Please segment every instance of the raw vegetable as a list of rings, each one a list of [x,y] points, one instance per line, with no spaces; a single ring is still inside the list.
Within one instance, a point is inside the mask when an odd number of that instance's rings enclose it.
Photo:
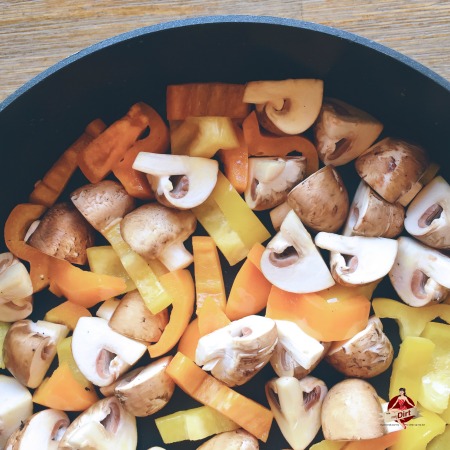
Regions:
[[[397,443],[401,435],[400,430],[395,432],[390,432],[378,438],[350,442],[343,445],[342,450],[362,450],[360,449],[369,450],[384,450],[392,446]]]
[[[5,338],[6,335],[11,325],[10,323],[0,322],[0,369],[5,369],[5,365],[3,355],[3,345]]]
[[[230,320],[227,316],[224,311],[211,297],[207,297],[204,302],[201,308],[197,309],[198,323],[199,336],[204,336],[218,329],[225,327],[230,324]]]
[[[191,360],[195,360],[196,350],[199,340],[201,336],[198,324],[198,318],[196,318],[190,322],[184,331],[180,339],[177,350],[183,354]]]
[[[450,427],[446,425],[445,431],[441,434],[438,435],[430,441],[427,445],[427,450],[446,450],[450,441]]]
[[[73,331],[80,317],[89,317],[92,315],[87,308],[79,304],[75,303],[71,301],[67,301],[60,304],[54,308],[48,311],[44,317],[44,320],[55,323],[63,324]]]

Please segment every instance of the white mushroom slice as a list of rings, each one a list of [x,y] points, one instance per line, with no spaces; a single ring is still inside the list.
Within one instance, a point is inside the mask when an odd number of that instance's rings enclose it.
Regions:
[[[32,396],[29,390],[13,377],[0,374],[0,391],[1,395],[0,408],[0,448],[3,449],[9,437],[26,419],[32,415],[33,411],[33,407]]]
[[[93,405],[74,420],[68,428],[63,437],[59,446],[59,450],[71,450],[75,449],[80,450],[84,449],[107,450],[136,450],[137,446],[137,432],[136,419],[122,407],[120,403],[116,397],[110,397],[101,400]]]
[[[402,232],[405,214],[404,207],[398,203],[393,204],[386,201],[382,198],[374,191],[362,180],[361,180],[353,199],[345,226],[342,234],[347,236],[356,235],[371,237],[380,237],[393,238],[397,236]]]
[[[323,381],[311,376],[307,376],[301,380],[293,377],[281,377],[277,379],[270,380],[266,385],[266,396],[275,419],[283,435],[291,447],[295,450],[305,450],[317,434],[321,425],[321,416],[322,404],[328,391],[327,387]]]
[[[281,224],[287,215],[292,209],[287,202],[282,203],[276,207],[270,210],[270,217],[273,228],[277,231],[279,231]]]
[[[426,186],[422,190],[412,202],[408,208],[405,221],[405,228],[410,234],[427,245],[435,248],[446,249],[450,249],[450,185],[440,176],[435,178]]]
[[[198,447],[197,450],[259,450],[259,444],[257,439],[253,435],[242,429],[231,431],[218,434]]]
[[[408,237],[400,237],[398,240],[398,251],[395,263],[389,274],[392,285],[401,299],[410,306],[419,307],[442,302],[447,298],[450,287],[450,258],[442,254],[438,251],[430,248]]]
[[[73,333],[72,344],[72,352],[79,369],[87,379],[97,386],[106,386],[112,383],[122,374],[128,370],[130,366],[136,363],[140,359],[147,349],[146,345],[126,337],[116,332],[108,326],[108,321],[97,317],[82,317],[78,321]]]
[[[141,152],[137,156],[133,165],[133,169],[143,172],[147,174],[152,188],[158,201],[166,205],[180,209],[189,209],[199,205],[207,199],[216,185],[218,172],[218,162],[212,159],[182,155],[159,154],[153,153]]]
[[[359,236],[345,236],[329,233],[321,232],[316,235],[315,242],[317,246],[330,251],[330,267],[334,278],[339,284],[352,286],[355,285],[364,285],[379,280],[389,273],[394,263],[396,257],[398,244],[396,240],[384,238],[367,237]]]
[[[8,252],[0,254],[0,304],[4,303],[13,302],[29,296],[33,294],[33,288],[30,276],[24,264],[22,263],[10,253]]]
[[[294,211],[290,211],[282,223],[279,231],[267,245],[261,259],[261,269],[265,277],[273,284],[279,288],[294,293],[303,293],[316,292],[327,288],[335,284],[326,264],[313,242],[311,237]]]
[[[106,320],[107,321],[109,321],[113,314],[116,309],[120,303],[121,300],[115,298],[111,298],[103,302],[96,312],[96,316]]]
[[[340,100],[328,98],[324,100],[321,111],[314,127],[315,141],[319,156],[326,165],[331,164],[335,166],[343,165],[356,158],[369,148],[378,137],[383,129],[383,125],[376,119],[367,113]]]
[[[349,203],[348,194],[342,179],[338,172],[331,166],[326,166],[311,175],[292,189],[288,196],[287,203],[294,210],[305,226],[311,228],[316,231],[323,231],[334,232],[340,229],[347,217],[349,208]]]
[[[385,138],[370,148],[356,160],[355,167],[358,173],[363,180],[383,198],[390,203],[394,203],[398,201],[405,206],[407,203],[401,201],[405,195],[410,201],[412,196],[408,194],[411,189],[416,190],[416,184],[425,173],[429,165],[428,157],[424,149],[418,146],[405,141],[391,138]]]
[[[4,303],[0,303],[0,321],[5,322],[13,322],[27,318],[32,312],[33,308],[33,297],[29,296],[19,301]]]
[[[60,441],[70,423],[70,420],[65,412],[53,409],[47,409],[34,414],[28,418],[23,424],[8,440],[5,450],[25,450],[34,449],[57,450]]]
[[[260,371],[269,361],[277,341],[277,332],[275,322],[271,319],[260,316],[252,315],[232,322],[227,326],[201,337],[197,345],[195,362],[206,370],[211,371],[212,375],[229,386],[241,385],[245,383]]]
[[[56,354],[57,346],[67,335],[69,330],[66,326],[45,321],[38,321],[35,323],[30,320],[20,320],[11,325],[5,338],[4,345],[4,358],[6,368],[23,384],[31,388],[35,388],[40,385]]]
[[[275,207],[286,200],[289,191],[304,178],[306,171],[306,158],[299,156],[293,157],[255,157],[249,158],[249,180],[244,194],[246,202],[252,210],[263,210]]]
[[[193,262],[193,256],[184,246],[183,242],[194,232],[197,222],[196,218],[192,211],[183,211],[170,208],[157,203],[150,203],[140,207],[125,216],[120,225],[121,236],[133,250],[147,260],[158,259],[171,271],[187,267]]]
[[[173,394],[175,386],[174,381],[166,374],[165,370],[172,359],[172,355],[159,359],[144,367],[140,367],[124,375],[111,385],[100,389],[103,395],[107,396],[114,395],[118,398],[124,408],[133,415],[139,417],[143,417],[148,416],[157,412],[167,405]]]
[[[366,328],[348,340],[333,343],[325,359],[336,369],[349,377],[370,378],[380,374],[388,369],[393,359],[393,348],[389,339],[383,332],[383,327],[379,318],[374,316],[370,317]]]

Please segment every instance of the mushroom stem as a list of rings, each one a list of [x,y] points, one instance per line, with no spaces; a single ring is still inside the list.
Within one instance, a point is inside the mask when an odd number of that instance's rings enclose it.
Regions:
[[[164,248],[162,252],[159,255],[159,260],[166,266],[169,271],[174,271],[183,268],[188,267],[193,261],[193,255],[187,250],[182,242],[177,242]]]

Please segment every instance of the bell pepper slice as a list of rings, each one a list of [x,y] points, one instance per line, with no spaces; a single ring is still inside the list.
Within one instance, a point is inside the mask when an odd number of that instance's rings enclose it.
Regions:
[[[427,450],[447,450],[448,448],[448,444],[450,441],[450,427],[446,425],[445,431],[441,434],[438,435],[431,440],[427,446]]]
[[[345,444],[345,442],[341,441],[340,441],[323,440],[311,446],[310,450],[341,450]]]
[[[44,320],[54,323],[62,324],[66,326],[73,331],[80,317],[91,317],[92,315],[86,307],[70,301],[66,301],[45,313]]]
[[[222,308],[211,298],[206,298],[201,308],[197,309],[198,323],[198,328],[200,337],[208,334],[218,329],[225,327],[231,323],[230,319],[226,315]]]
[[[163,355],[175,347],[186,329],[188,325],[194,310],[195,294],[194,282],[192,276],[188,270],[184,269],[180,269],[161,276],[160,281],[164,288],[173,300],[169,321],[157,343],[148,346],[149,354],[153,358]]]
[[[191,360],[178,351],[166,369],[166,372],[183,391],[198,401],[213,408],[233,421],[260,440],[266,442],[268,437],[273,418],[272,412],[256,402],[246,397],[230,388],[204,371]]]
[[[195,361],[196,350],[200,336],[201,338],[198,323],[198,318],[196,318],[189,323],[179,341],[177,348],[178,352],[182,353],[190,359]]]
[[[195,285],[196,291],[196,306],[197,312],[202,306],[207,297],[213,299],[223,311],[226,305],[226,296],[222,270],[217,247],[213,239],[208,236],[192,236],[192,243],[194,262]]]
[[[11,325],[10,323],[0,322],[0,369],[5,369],[4,359],[3,354],[3,344],[7,333]],[[194,358],[195,356],[195,351],[194,353]]]
[[[398,324],[400,336],[402,340],[409,336],[420,336],[424,329],[427,323],[438,317],[450,324],[450,305],[440,304],[430,306],[426,306],[418,308],[409,306],[399,301],[385,298],[375,298],[372,303],[375,314],[380,318],[390,318],[395,319]]]
[[[390,432],[380,437],[372,439],[361,440],[349,442],[340,448],[343,450],[384,450],[388,448],[397,443],[400,437],[400,431],[396,431],[394,432]]]
[[[55,203],[65,188],[68,182],[78,166],[78,154],[85,148],[98,136],[103,132],[106,126],[101,119],[96,119],[87,126],[84,132],[58,159],[42,179],[37,182],[34,189],[30,195],[29,199],[30,203],[38,204],[50,207]]]
[[[255,111],[253,110],[243,122],[243,128],[244,138],[247,145],[249,155],[256,156],[285,156],[290,153],[295,151],[301,153],[306,159],[306,177],[317,171],[319,167],[319,160],[317,151],[313,143],[303,136],[299,135],[293,136],[276,136],[261,132]]]

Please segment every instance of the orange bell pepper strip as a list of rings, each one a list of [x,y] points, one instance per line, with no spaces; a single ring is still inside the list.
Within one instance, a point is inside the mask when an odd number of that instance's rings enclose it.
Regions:
[[[313,143],[306,138],[300,135],[292,136],[277,136],[261,132],[256,114],[254,111],[243,121],[243,129],[245,142],[247,143],[249,155],[258,156],[278,156],[282,157],[292,152],[296,151],[302,154],[306,159],[306,177],[317,171],[319,167],[319,160],[317,151]]]
[[[94,138],[101,134],[106,127],[105,123],[100,119],[96,119],[87,126],[84,132],[59,158],[41,180],[37,182],[34,189],[30,195],[29,200],[32,203],[43,205],[50,207],[55,203],[65,188],[68,182],[78,166],[78,154],[92,142]]]
[[[197,309],[198,321],[198,328],[200,337],[208,334],[216,330],[227,326],[231,322],[221,307],[210,297],[205,299],[205,300],[201,308]]]
[[[341,450],[384,450],[394,445],[399,439],[400,435],[400,431],[394,431],[386,434],[380,437],[372,439],[362,440],[349,442],[344,445]]]
[[[196,400],[216,410],[238,424],[241,427],[265,443],[268,437],[273,418],[272,412],[256,402],[246,397],[230,388],[204,371],[191,360],[178,351],[166,369],[166,372],[182,390]]]
[[[177,350],[185,355],[190,359],[195,360],[196,350],[200,337],[200,333],[198,325],[198,318],[196,318],[190,322],[186,328],[178,343]]]
[[[225,310],[226,302],[226,297],[222,270],[217,248],[213,239],[208,236],[193,236],[192,241],[194,264],[196,295],[196,305],[197,311],[201,308],[206,298],[212,298],[222,310]]]
[[[172,308],[169,321],[157,343],[148,346],[148,350],[151,358],[155,358],[165,354],[175,347],[178,342],[185,331],[193,314],[195,299],[195,290],[193,278],[188,270],[184,269],[180,269],[163,275],[159,279],[162,285],[173,299]]]
[[[123,157],[113,168],[113,172],[127,191],[130,196],[144,200],[149,200],[155,198],[146,175],[142,172],[134,170],[132,166],[139,152],[164,153],[168,150],[170,141],[169,129],[159,114],[151,107],[145,104],[141,103],[141,107],[145,112],[147,119],[150,132],[148,136],[135,142],[126,152]]]
[[[55,323],[66,325],[69,329],[73,331],[80,317],[90,317],[92,316],[88,309],[78,304],[74,303],[70,301],[67,301],[62,303],[54,308],[48,311],[45,315],[44,320]]]

